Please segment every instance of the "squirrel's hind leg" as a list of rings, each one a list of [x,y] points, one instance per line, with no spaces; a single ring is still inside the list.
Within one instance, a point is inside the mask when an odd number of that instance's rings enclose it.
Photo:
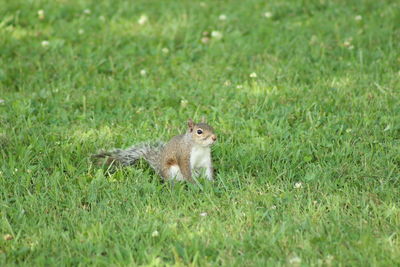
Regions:
[[[169,172],[168,179],[180,181],[183,181],[184,179],[184,178],[178,165],[171,165],[168,171]]]

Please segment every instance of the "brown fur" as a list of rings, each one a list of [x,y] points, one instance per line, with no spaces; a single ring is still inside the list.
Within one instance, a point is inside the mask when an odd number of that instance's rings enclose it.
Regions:
[[[110,151],[102,151],[98,154],[92,156],[92,158],[98,162],[104,163],[104,158],[106,166],[116,165],[114,164],[125,166],[134,165],[139,158],[142,158],[149,162],[150,166],[166,180],[170,179],[170,166],[178,165],[184,179],[188,181],[193,181],[192,176],[192,172],[190,164],[190,158],[193,145],[211,146],[213,142],[209,140],[215,141],[217,138],[212,127],[204,122],[198,123],[197,124],[190,119],[188,122],[188,131],[184,134],[173,137],[167,144],[159,143],[154,145],[146,144],[141,144],[125,149],[117,149]],[[199,129],[203,132],[200,134],[196,133]]]

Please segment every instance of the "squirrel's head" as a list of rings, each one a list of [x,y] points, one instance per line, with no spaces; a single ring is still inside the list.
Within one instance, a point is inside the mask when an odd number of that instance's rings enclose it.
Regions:
[[[207,147],[212,145],[216,142],[217,138],[216,133],[215,135],[214,129],[203,120],[201,123],[196,123],[191,119],[188,120],[189,133],[190,133],[193,141],[197,144],[201,146]]]

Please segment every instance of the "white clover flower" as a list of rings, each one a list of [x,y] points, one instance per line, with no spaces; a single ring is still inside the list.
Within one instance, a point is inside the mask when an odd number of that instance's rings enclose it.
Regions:
[[[86,14],[91,14],[91,10],[89,9],[84,9],[83,13]]]
[[[236,88],[238,89],[242,89],[243,87],[243,85],[237,85]]]
[[[187,106],[188,104],[188,100],[184,99],[183,98],[180,102],[181,107],[183,107],[183,108]]]
[[[217,39],[222,39],[223,35],[221,32],[217,31],[212,31],[211,33],[211,37]]]
[[[219,17],[219,20],[224,21],[228,18],[227,17],[225,14],[221,14]]]
[[[256,78],[257,76],[258,75],[254,72],[249,75],[251,79],[252,78]]]
[[[83,35],[84,34],[84,30],[83,29],[79,29],[78,32],[79,35]]]
[[[145,69],[143,69],[140,71],[140,75],[145,76],[146,76],[147,73]]]
[[[331,265],[334,258],[332,255],[328,255],[325,260],[326,263],[329,267]]]
[[[272,206],[271,207],[272,210],[276,210],[277,207],[274,205]]]
[[[301,182],[296,182],[294,186],[295,189],[299,189],[303,187],[301,186],[303,186]]]
[[[270,12],[266,12],[263,14],[265,16],[263,17],[270,18],[274,15]]]
[[[348,47],[352,45],[351,41],[352,43],[352,38],[350,38],[352,37],[348,38],[343,42],[343,46]]]
[[[357,21],[361,21],[362,20],[362,16],[361,15],[357,15],[356,17],[355,15],[355,20]]]
[[[301,258],[297,256],[294,256],[289,259],[289,264],[295,265],[299,265],[301,262]]]
[[[156,230],[152,232],[151,236],[154,237],[155,237],[159,236],[159,232]]]
[[[38,10],[37,15],[38,13],[38,17],[41,21],[42,20],[46,17],[45,16],[44,10],[40,9],[42,10]]]
[[[42,47],[48,47],[50,43],[48,42],[50,41],[45,40],[41,42]]]
[[[169,53],[169,49],[165,47],[163,49],[162,47],[162,51],[164,54],[168,54]]]
[[[147,15],[143,15],[145,14],[141,15],[138,21],[139,24],[142,25],[143,25],[148,22],[148,18]]]
[[[206,217],[208,215],[207,212],[203,212],[201,213],[200,214],[201,217]]]

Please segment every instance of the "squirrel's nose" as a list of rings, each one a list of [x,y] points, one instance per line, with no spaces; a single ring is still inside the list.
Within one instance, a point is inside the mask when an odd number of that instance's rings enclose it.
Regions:
[[[215,135],[213,135],[212,138],[213,141],[216,141],[217,140],[217,136]]]

